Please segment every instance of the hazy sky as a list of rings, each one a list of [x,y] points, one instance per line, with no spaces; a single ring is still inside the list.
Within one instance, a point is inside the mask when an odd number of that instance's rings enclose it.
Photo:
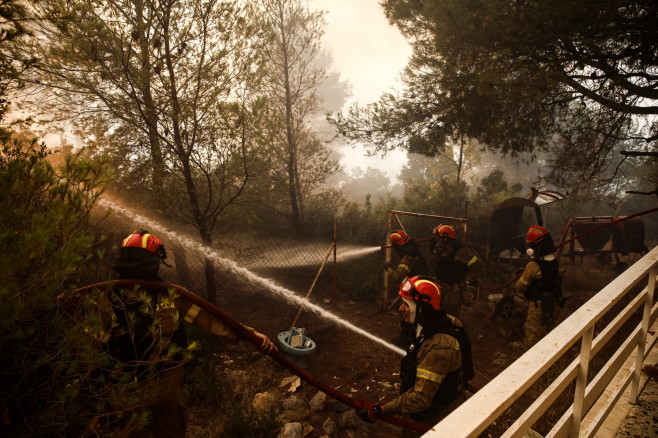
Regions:
[[[397,29],[389,24],[379,4],[379,0],[309,0],[309,7],[327,11],[325,18],[327,26],[323,41],[324,48],[331,52],[334,64],[330,69],[339,73],[342,81],[348,81],[352,86],[352,96],[343,109],[345,112],[351,103],[365,104],[376,101],[380,95],[396,85],[398,75],[405,66],[411,54],[411,48]],[[342,150],[345,155],[342,164],[348,169],[360,166],[364,171],[368,167],[376,168],[386,172],[392,181],[406,162],[406,153],[397,151],[388,154],[385,160],[375,157],[365,157],[362,148]]]

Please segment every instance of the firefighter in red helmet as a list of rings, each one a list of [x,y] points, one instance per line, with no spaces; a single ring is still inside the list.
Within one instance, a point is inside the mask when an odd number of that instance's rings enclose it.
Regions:
[[[443,294],[443,305],[446,312],[459,318],[461,311],[462,304],[469,304],[469,299],[465,295],[467,287],[467,282],[476,286],[480,283],[477,278],[482,269],[482,264],[474,253],[458,240],[455,228],[448,224],[441,224],[433,229],[433,239],[430,240],[429,249],[434,259],[435,269],[435,275],[441,287]]]
[[[461,322],[443,311],[441,304],[442,299],[440,286],[430,277],[417,276],[403,280],[398,293],[403,301],[398,310],[406,322],[414,326],[416,333],[414,341],[407,349],[407,354],[401,363],[401,395],[391,401],[381,404],[375,404],[362,400],[362,408],[356,412],[364,421],[373,422],[383,416],[393,416],[401,414],[415,421],[434,425],[465,401],[464,386],[473,376],[471,349],[470,340]],[[418,436],[421,434],[404,429],[402,437]]]
[[[562,273],[556,255],[556,249],[550,234],[546,228],[538,225],[534,225],[528,228],[526,235],[527,254],[533,259],[525,267],[515,285],[517,294],[522,294],[530,301],[524,327],[524,344],[528,347],[532,346],[548,332],[553,326],[559,309],[564,303],[561,288],[561,281]]]
[[[184,365],[191,357],[191,351],[182,321],[190,323],[205,333],[215,335],[229,342],[236,343],[241,339],[235,331],[210,313],[170,292],[153,291],[141,286],[129,290],[116,288],[107,290],[98,299],[97,312],[102,322],[97,332],[92,334],[109,354],[113,361],[112,370],[106,381],[113,382],[115,392],[123,394],[112,408],[118,413],[120,428],[133,415],[148,409],[150,413],[147,429],[138,431],[141,436],[168,437],[185,437],[186,426],[182,395],[182,381],[185,374]],[[163,243],[159,238],[144,230],[136,230],[122,241],[119,261],[113,268],[119,275],[120,279],[159,281],[158,272],[160,264],[167,256]],[[263,341],[259,348],[263,355],[277,349],[267,336],[254,331],[255,335]],[[116,427],[110,424],[98,426],[110,428]],[[96,430],[102,434],[110,430]]]
[[[415,276],[428,274],[428,269],[426,261],[416,241],[409,236],[404,230],[398,230],[390,235],[391,246],[396,252],[399,258],[399,262],[396,268],[393,268],[391,264],[387,263],[384,268],[389,277],[389,284],[396,288],[405,278]],[[402,319],[399,321],[400,337],[393,341],[399,345],[405,347],[414,338],[413,327]]]
[[[395,269],[389,264],[385,264],[385,269],[388,273],[390,282],[397,287],[402,280],[406,277],[418,275],[423,275],[427,274],[427,264],[425,258],[421,252],[416,241],[409,236],[404,230],[398,230],[390,234],[391,247],[395,250],[400,260],[398,265]]]

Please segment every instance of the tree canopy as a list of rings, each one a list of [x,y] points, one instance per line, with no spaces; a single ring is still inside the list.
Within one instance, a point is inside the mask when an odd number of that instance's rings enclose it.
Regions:
[[[549,151],[556,166],[549,167],[549,179],[576,185],[589,182],[596,176],[617,166],[613,152],[621,147],[640,149],[655,148],[658,131],[655,116],[658,112],[658,16],[655,2],[634,0],[608,1],[585,0],[527,1],[442,0],[438,1],[384,0],[382,5],[390,22],[398,27],[413,46],[413,55],[402,75],[404,87],[400,93],[383,95],[379,101],[365,107],[352,107],[348,114],[333,115],[332,121],[344,135],[354,141],[361,141],[380,151],[401,148],[433,155],[453,145],[461,135],[480,141],[487,148],[514,155]],[[560,173],[565,160],[569,168],[578,168],[566,176]]]

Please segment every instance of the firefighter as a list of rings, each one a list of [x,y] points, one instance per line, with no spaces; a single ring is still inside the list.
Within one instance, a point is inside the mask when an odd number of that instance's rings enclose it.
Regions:
[[[457,239],[456,231],[452,225],[442,224],[433,229],[433,239],[430,240],[429,249],[434,259],[435,265],[435,274],[443,294],[443,307],[448,314],[459,317],[462,305],[470,305],[470,301],[465,295],[467,281],[477,288],[479,284],[477,277],[481,271],[482,264],[476,256]]]
[[[564,303],[561,288],[561,279],[562,273],[557,259],[555,246],[548,230],[538,225],[534,225],[528,228],[526,235],[527,253],[532,259],[523,269],[520,277],[515,284],[517,294],[523,294],[529,301],[528,311],[524,325],[524,343],[526,347],[532,346],[552,328],[559,309]]]
[[[401,281],[407,277],[419,275],[426,275],[428,271],[427,263],[416,241],[409,236],[402,230],[398,230],[390,235],[391,246],[396,252],[399,257],[400,261],[397,268],[393,269],[392,265],[388,263],[384,266],[389,275],[390,282],[397,287]]]
[[[182,383],[185,373],[183,365],[190,359],[187,340],[181,319],[192,324],[203,332],[217,336],[229,342],[235,343],[241,339],[236,332],[205,310],[172,294],[150,291],[142,287],[129,290],[109,290],[100,297],[97,307],[102,324],[96,336],[116,362],[112,376],[118,391],[128,382],[138,382],[137,388],[131,395],[139,394],[139,405],[147,408],[150,412],[147,432],[156,437],[184,437],[186,432],[185,414],[182,404]],[[119,279],[135,279],[159,281],[158,272],[161,261],[166,265],[166,251],[160,239],[144,230],[138,230],[126,237],[121,244],[120,261],[113,268],[119,275]],[[255,335],[262,340],[259,350],[265,355],[277,349],[267,336],[255,331]],[[129,418],[135,410],[135,405],[113,406],[123,419]],[[116,376],[118,369],[122,376]]]
[[[357,414],[363,420],[371,423],[383,416],[396,416],[401,414],[417,422],[434,425],[465,401],[464,386],[473,376],[471,345],[465,329],[460,321],[444,312],[441,306],[441,291],[439,286],[431,277],[418,276],[404,280],[398,293],[402,300],[399,311],[406,322],[414,325],[416,332],[415,340],[407,349],[407,355],[402,359],[400,375],[401,379],[401,395],[391,401],[381,404],[373,404],[365,400],[361,400],[363,408],[358,410]],[[402,437],[419,436],[415,432],[403,430]]]
[[[392,265],[388,262],[384,267],[389,276],[389,284],[393,285],[397,288],[402,280],[408,277],[428,274],[428,267],[425,258],[421,252],[417,242],[409,236],[402,230],[398,230],[390,235],[390,239],[391,245],[396,252],[400,260],[397,268],[393,269]],[[394,340],[395,343],[403,347],[407,346],[415,336],[413,332],[413,327],[401,319],[399,322],[399,328],[400,334],[398,339]]]

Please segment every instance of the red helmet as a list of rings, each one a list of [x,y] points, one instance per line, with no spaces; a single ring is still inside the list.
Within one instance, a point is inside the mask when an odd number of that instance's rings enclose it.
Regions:
[[[410,238],[403,230],[398,230],[390,235],[390,238],[391,244],[398,245],[403,245],[408,242],[409,242]]]
[[[445,224],[441,224],[434,229],[433,233],[438,237],[444,238],[445,237],[452,239],[456,239],[456,232],[453,226]]]
[[[534,243],[538,243],[540,242],[549,235],[548,230],[541,226],[537,225],[533,225],[528,229],[526,237],[526,244]]]
[[[162,259],[166,259],[167,255],[164,246],[159,238],[148,233],[148,231],[142,230],[134,231],[134,232],[123,240],[121,247],[122,249],[128,247],[142,248],[158,256]]]
[[[400,290],[398,291],[398,295],[404,298],[410,299],[417,303],[428,302],[430,306],[436,310],[441,310],[441,291],[439,286],[435,281],[423,276],[416,276],[411,278],[406,278],[400,285]]]

